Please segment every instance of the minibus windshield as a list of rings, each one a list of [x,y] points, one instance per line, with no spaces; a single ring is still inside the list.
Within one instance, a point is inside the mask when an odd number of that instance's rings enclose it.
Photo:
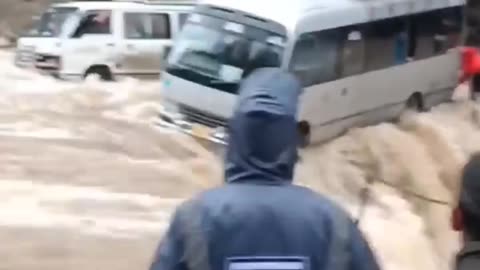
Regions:
[[[231,93],[236,93],[239,81],[257,67],[279,67],[281,63],[285,38],[281,36],[262,29],[203,15],[193,14],[188,20],[184,27],[169,56],[166,68],[166,72],[190,81]]]

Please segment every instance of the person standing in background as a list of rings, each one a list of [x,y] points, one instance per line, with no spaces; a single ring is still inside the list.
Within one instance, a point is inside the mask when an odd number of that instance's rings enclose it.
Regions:
[[[399,65],[406,63],[408,58],[408,48],[409,42],[408,37],[408,33],[406,30],[402,30],[402,31],[396,34],[395,51],[395,62],[398,66]]]

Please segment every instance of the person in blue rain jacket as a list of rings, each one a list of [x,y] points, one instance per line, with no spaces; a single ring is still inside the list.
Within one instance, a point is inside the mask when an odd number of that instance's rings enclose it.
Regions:
[[[407,62],[408,54],[408,44],[409,40],[408,39],[408,35],[406,31],[401,31],[403,32],[399,32],[396,36],[395,43],[395,63],[398,65],[403,64]]]
[[[297,155],[298,134],[296,129],[298,100],[301,93],[301,85],[292,75],[276,68],[261,68],[256,70],[242,82],[234,113],[229,123],[229,143],[226,150],[225,171],[225,184],[202,193],[180,205],[174,214],[168,229],[158,247],[151,266],[151,270],[358,270],[379,270],[376,259],[362,234],[347,213],[331,201],[309,189],[292,184]]]

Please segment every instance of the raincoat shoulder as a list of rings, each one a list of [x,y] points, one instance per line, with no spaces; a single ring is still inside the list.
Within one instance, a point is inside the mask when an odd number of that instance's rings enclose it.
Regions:
[[[297,113],[298,101],[301,94],[301,85],[292,74],[274,68],[255,70],[241,85],[237,103],[229,123],[229,139],[225,159],[225,185],[203,192],[178,208],[158,250],[151,270],[229,270],[234,269],[255,270],[378,270],[376,261],[364,237],[345,211],[329,200],[309,189],[292,184],[297,156]],[[278,268],[267,269],[265,265],[276,265]]]
[[[305,188],[293,185],[274,187],[285,190],[284,194],[298,194],[292,197],[302,202],[286,201],[275,208],[268,207],[248,201],[249,196],[257,195],[251,186],[240,184],[230,184],[203,193],[183,204],[176,211],[169,227],[158,248],[150,270],[229,270],[225,266],[225,261],[239,256],[255,261],[256,258],[274,254],[280,258],[297,257],[306,259],[311,267],[303,270],[331,270],[380,270],[374,254],[364,236],[344,210],[329,200]],[[270,219],[287,212],[295,213],[284,219]]]

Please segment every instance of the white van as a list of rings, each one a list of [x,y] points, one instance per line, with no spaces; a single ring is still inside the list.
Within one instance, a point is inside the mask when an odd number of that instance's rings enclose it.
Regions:
[[[72,2],[53,5],[50,12],[57,18],[60,10],[70,10],[65,18],[45,27],[39,26],[39,30],[47,27],[47,31],[38,31],[55,38],[42,39],[42,34],[36,39],[19,40],[17,63],[33,61],[36,69],[66,80],[78,80],[92,74],[98,74],[101,79],[108,80],[118,79],[123,76],[129,76],[143,78],[158,78],[161,69],[162,59],[168,53],[172,40],[179,31],[194,3],[193,1],[172,1],[163,0],[145,2],[125,1],[109,2],[105,1],[89,2]],[[48,28],[56,26],[55,31]]]
[[[452,89],[456,86],[460,60],[458,47],[461,35],[464,0],[361,0],[310,0],[298,1],[276,0],[244,0],[240,1],[218,0],[199,4],[192,13],[173,47],[162,75],[164,111],[158,124],[177,129],[197,137],[220,143],[226,143],[227,120],[232,114],[240,80],[257,65],[255,61],[268,54],[271,63],[259,62],[260,65],[277,66],[295,73],[303,83],[305,90],[301,98],[299,125],[299,130],[306,142],[322,142],[339,135],[350,127],[370,124],[394,118],[406,107],[423,110],[449,99]]]
[[[74,2],[69,5],[60,5],[56,4],[49,7],[44,13],[37,17],[33,17],[32,27],[25,32],[18,38],[16,52],[14,61],[16,66],[23,68],[29,68],[34,67],[35,51],[37,50],[42,51],[44,47],[48,50],[53,47],[56,42],[59,38],[63,24],[67,18],[78,10]]]

